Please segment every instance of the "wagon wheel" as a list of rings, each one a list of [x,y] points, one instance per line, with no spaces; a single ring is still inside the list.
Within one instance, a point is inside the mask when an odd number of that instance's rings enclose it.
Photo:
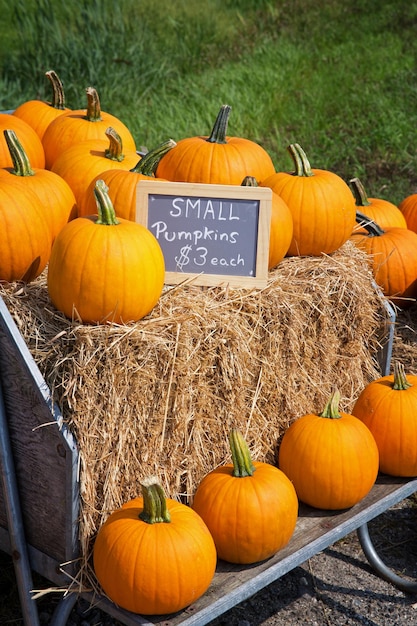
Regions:
[[[417,593],[417,583],[398,575],[389,568],[380,557],[371,539],[369,532],[368,524],[365,523],[357,529],[358,538],[363,551],[370,564],[383,579],[391,583],[399,589],[409,593]]]

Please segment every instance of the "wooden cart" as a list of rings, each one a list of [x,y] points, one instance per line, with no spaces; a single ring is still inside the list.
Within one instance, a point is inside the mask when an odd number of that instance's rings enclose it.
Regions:
[[[24,621],[27,626],[39,626],[36,603],[31,597],[32,582],[31,571],[36,571],[55,585],[68,585],[68,576],[74,572],[79,554],[78,536],[79,494],[79,453],[75,439],[64,423],[60,410],[52,401],[50,391],[7,308],[0,297],[0,466],[2,481],[0,493],[0,549],[13,556]],[[290,571],[352,531],[357,530],[366,555],[379,574],[407,591],[417,592],[417,584],[402,579],[391,572],[378,557],[367,532],[367,522],[417,490],[417,479],[406,480],[380,476],[368,496],[350,510],[335,513],[315,510],[301,504],[294,535],[288,545],[273,557],[259,564],[244,567],[219,562],[213,581],[208,590],[197,602],[175,615],[147,618],[122,610],[105,598],[98,598],[86,593],[80,595],[94,601],[94,605],[126,625],[203,626]],[[395,318],[393,309],[387,304],[387,337],[381,357],[381,372],[389,373]],[[70,592],[63,597],[53,616],[52,626],[65,625],[79,594]]]

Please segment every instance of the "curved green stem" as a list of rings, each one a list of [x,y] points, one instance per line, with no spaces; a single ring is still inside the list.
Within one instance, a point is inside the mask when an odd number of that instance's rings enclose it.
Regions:
[[[54,108],[61,110],[65,110],[65,95],[62,83],[55,71],[51,70],[44,73],[49,80],[52,86],[52,99],[50,104]]]
[[[245,186],[258,187],[258,183],[255,177],[251,176],[246,176],[243,180],[241,184],[243,186]]]
[[[177,145],[175,141],[171,139],[167,140],[143,156],[138,162],[135,167],[130,170],[131,172],[151,177],[154,176],[158,165],[162,157],[174,147]]]
[[[122,140],[120,136],[113,127],[108,127],[105,132],[106,137],[109,139],[109,146],[105,152],[105,157],[111,160],[121,162],[123,161],[125,157],[123,153],[123,149]]]
[[[212,143],[227,144],[226,134],[227,136],[227,129],[231,108],[229,105],[222,105],[222,106],[218,114],[210,135],[205,141]]]
[[[141,484],[143,496],[143,509],[139,516],[140,519],[145,522],[150,524],[159,523],[169,523],[171,519],[169,512],[167,508],[165,495],[163,490],[156,477],[148,477],[143,480]]]
[[[403,364],[399,362],[394,362],[394,379],[393,390],[405,390],[413,386],[407,379],[405,372],[405,369]]]
[[[299,144],[290,144],[287,149],[294,163],[295,168],[294,175],[299,176],[303,176],[308,177],[314,175],[309,162],[307,158],[306,154]]]
[[[361,212],[356,210],[356,222],[362,226],[367,232],[367,236],[372,237],[378,236],[382,236],[385,232],[379,225],[370,218]]]
[[[87,99],[86,120],[93,122],[100,121],[102,120],[101,113],[101,107],[99,98],[98,93],[96,89],[92,87],[88,87],[86,90]]]
[[[13,164],[13,174],[24,177],[25,176],[33,176],[35,173],[31,166],[28,156],[18,138],[14,130],[4,130],[3,132],[9,151]]]
[[[349,181],[349,183],[355,199],[356,206],[363,207],[368,206],[372,203],[368,199],[363,185],[359,178],[354,178]]]
[[[252,461],[249,449],[241,433],[236,429],[233,428],[229,436],[229,441],[232,455],[233,467],[233,477],[243,477],[252,476],[255,470]]]
[[[318,416],[331,419],[338,419],[342,417],[339,411],[340,393],[336,388],[326,405],[322,413]]]
[[[103,225],[115,225],[119,224],[119,220],[117,219],[113,205],[108,192],[108,187],[102,179],[98,179],[95,184],[94,193],[96,201],[98,213],[98,219],[96,220],[96,224]]]

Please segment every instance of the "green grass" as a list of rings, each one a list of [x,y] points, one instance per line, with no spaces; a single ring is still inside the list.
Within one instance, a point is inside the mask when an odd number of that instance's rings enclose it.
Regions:
[[[153,147],[169,137],[178,140],[186,136],[208,135],[221,104],[228,103],[232,108],[228,134],[247,137],[262,144],[269,151],[277,169],[293,169],[286,148],[291,143],[301,143],[314,168],[331,169],[347,180],[359,175],[370,197],[383,197],[397,203],[417,189],[417,109],[416,40],[417,3],[401,0],[358,0],[348,3],[341,0],[296,0],[292,1],[232,0],[185,1],[163,0],[152,5],[136,1],[83,0],[68,5],[54,0],[18,1],[12,5],[0,0],[2,15],[8,16],[0,25],[0,108],[7,109],[34,97],[49,100],[49,84],[43,73],[54,68],[64,82],[68,107],[85,108],[85,88],[90,85],[97,87],[103,109],[119,116],[130,127],[139,146]]]

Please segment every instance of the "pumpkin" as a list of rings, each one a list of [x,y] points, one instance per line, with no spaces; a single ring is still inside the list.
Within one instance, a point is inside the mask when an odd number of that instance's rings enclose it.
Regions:
[[[56,174],[43,168],[32,168],[28,157],[14,131],[8,130],[3,132],[10,152],[14,168],[0,168],[0,185],[4,181],[12,181],[15,185],[23,190],[30,189],[34,191],[41,201],[44,208],[45,218],[50,228],[52,243],[58,233],[67,222],[75,217],[77,210],[75,197],[71,189],[64,179]]]
[[[22,103],[14,110],[13,115],[27,122],[36,132],[41,140],[42,139],[46,129],[52,121],[70,109],[65,106],[65,95],[62,83],[57,74],[52,70],[46,72],[46,76],[50,81],[52,88],[52,97],[51,102],[47,102],[40,100],[30,100]]]
[[[348,181],[355,198],[356,209],[365,214],[372,220],[378,223],[381,228],[392,227],[407,228],[407,224],[404,216],[398,207],[394,204],[382,198],[373,198],[367,197],[365,189],[359,178],[354,178]],[[360,226],[355,226],[355,232],[361,232],[366,234],[366,230]]]
[[[247,564],[253,563],[269,558],[288,543],[295,529],[298,512],[298,500],[293,486],[286,476],[275,466],[262,462],[253,462],[247,445],[238,429],[232,429],[229,439],[233,463],[221,466],[208,473],[199,484],[194,495],[192,507],[204,520],[213,536],[219,558],[232,563]]]
[[[349,238],[355,224],[355,203],[351,190],[345,181],[335,173],[321,169],[312,169],[305,153],[299,144],[292,144],[287,148],[294,162],[295,171],[290,173],[286,172],[277,172],[261,182],[262,186],[268,186],[283,199],[292,213],[294,233],[288,252],[288,256],[318,256],[323,253],[329,254],[340,248]]]
[[[35,130],[25,121],[11,114],[5,113],[0,113],[0,167],[14,167],[8,146],[4,137],[4,130],[13,130],[18,137],[33,167],[41,168],[45,168],[45,156],[43,146],[41,141]]]
[[[119,606],[129,611],[146,615],[161,615],[179,611],[195,601],[208,589],[214,575],[217,557],[213,540],[203,520],[188,506],[166,497],[156,477],[148,477],[141,482],[143,497],[132,500],[111,514],[99,529],[93,547],[93,560],[96,577],[108,597]]]
[[[405,477],[417,476],[417,376],[406,375],[403,364],[395,361],[393,374],[382,377],[366,385],[355,402],[352,413],[366,425],[372,433],[376,441],[379,452],[379,467],[381,472],[389,475]]]
[[[117,167],[104,171],[93,179],[87,188],[86,193],[82,195],[78,207],[78,215],[88,215],[94,213],[96,209],[96,205],[93,192],[96,181],[100,178],[105,182],[109,189],[109,195],[111,196],[114,208],[117,216],[134,221],[136,220],[136,191],[137,185],[140,180],[155,179],[155,171],[161,157],[176,145],[176,144],[171,138],[150,151],[141,158],[132,169],[126,170]]]
[[[56,160],[50,170],[63,178],[71,188],[75,196],[77,205],[80,206],[84,201],[84,197],[92,191],[87,189],[94,179],[100,178],[103,172],[112,169],[123,169],[128,170],[135,166],[139,158],[135,149],[124,150],[121,138],[114,128],[110,127],[105,130],[103,139],[92,139],[83,141],[73,145],[64,150]]]
[[[284,433],[278,451],[278,465],[293,483],[299,499],[312,507],[329,510],[339,510],[349,508],[359,502],[373,488],[378,472],[378,449],[374,438],[369,429],[355,416],[339,411],[340,392],[334,391],[321,414],[308,413],[295,420]]]
[[[138,223],[116,218],[104,181],[97,181],[95,191],[97,202],[98,216],[79,217],[67,223],[55,239],[48,267],[47,285],[50,298],[55,307],[69,318],[78,318],[85,323],[103,323],[107,322],[126,323],[139,320],[151,311],[160,297],[164,282],[164,258],[159,243],[150,231]]]
[[[0,281],[12,282],[17,281],[30,282],[40,275],[48,262],[51,250],[51,235],[45,215],[45,211],[41,201],[34,191],[29,189],[23,189],[17,182],[15,177],[10,176],[8,180],[2,181],[0,185]]]
[[[291,212],[285,202],[276,193],[272,192],[271,218],[270,223],[269,251],[268,262],[268,269],[270,270],[276,267],[283,259],[286,255],[292,239],[293,231],[293,221]],[[242,186],[257,186],[256,178],[248,176],[242,182]]]
[[[254,177],[260,182],[275,171],[271,158],[265,149],[258,144],[246,138],[227,136],[227,128],[231,109],[230,105],[222,105],[211,132],[210,136],[198,136],[185,138],[178,141],[176,146],[161,159],[156,171],[156,176],[170,181],[204,183],[240,185],[245,176],[249,175]]]
[[[399,209],[403,214],[407,224],[407,228],[417,233],[417,193],[413,193],[402,200],[399,204]]]
[[[68,148],[86,140],[105,139],[105,132],[108,127],[114,128],[121,138],[125,151],[136,151],[135,141],[129,129],[119,118],[109,113],[102,111],[98,94],[94,88],[90,87],[86,90],[87,98],[87,108],[67,111],[49,124],[42,138],[42,143],[44,148],[46,168],[50,169],[59,155]]]
[[[366,234],[354,232],[350,238],[356,246],[368,254],[372,272],[376,282],[382,290],[385,296],[397,306],[404,309],[410,306],[417,296],[417,234],[407,228],[401,228],[395,227],[383,229],[366,215],[357,211],[357,221],[366,229]]]

